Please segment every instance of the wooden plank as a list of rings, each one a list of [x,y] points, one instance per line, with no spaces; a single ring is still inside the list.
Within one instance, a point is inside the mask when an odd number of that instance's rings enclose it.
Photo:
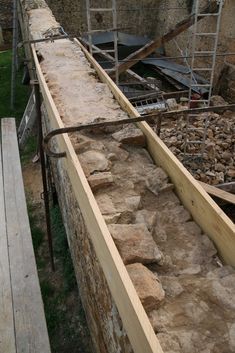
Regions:
[[[7,353],[12,353],[16,352],[15,339],[14,324],[13,315],[12,296],[10,278],[10,269],[8,251],[8,247],[6,227],[5,210],[4,200],[3,181],[2,159],[1,148],[1,143],[0,145],[0,352]]]
[[[196,222],[202,229],[215,243],[220,254],[226,263],[235,266],[235,225],[225,214],[187,170],[153,131],[148,124],[141,121],[138,125],[145,135],[147,140],[148,149],[155,163],[164,169],[169,176],[182,203],[189,211]],[[136,117],[140,115],[112,80],[84,47],[82,46],[80,42],[75,39],[74,40],[81,48],[93,67],[94,67],[102,82],[107,83],[110,89],[122,108],[132,117]]]
[[[145,79],[137,74],[133,71],[132,70],[128,70],[127,69],[126,74],[132,78],[134,78],[141,83],[145,84],[145,86],[152,90],[153,89],[151,84]],[[99,55],[103,57],[112,62],[114,62],[114,57],[109,54],[103,50],[98,47],[94,45],[92,45],[93,50]],[[89,42],[87,41],[83,38],[79,38],[79,40],[83,43],[88,47],[89,47]],[[158,89],[159,92],[161,90],[159,89]],[[157,89],[156,91],[157,93]]]
[[[28,217],[20,162],[17,139],[15,124],[15,119],[2,119],[2,145],[4,188],[9,253],[14,315],[15,325],[15,331],[17,352],[30,353],[50,353],[50,348],[45,318],[38,277],[35,260],[30,229]]]
[[[129,69],[134,65],[140,60],[146,57],[151,54],[157,49],[161,47],[168,42],[184,31],[189,28],[194,24],[194,19],[195,17],[193,13],[192,15],[180,22],[171,30],[163,36],[155,39],[156,40],[151,41],[144,46],[135,52],[129,55],[123,62],[118,65],[117,69],[119,74]],[[217,11],[217,6],[216,1],[210,5],[206,7],[202,10],[202,14],[206,14],[210,12],[212,13]],[[114,69],[108,73],[112,76],[115,72],[115,69]],[[203,16],[198,16],[198,21],[206,17],[202,15]]]
[[[199,182],[200,184],[206,192],[213,196],[217,197],[223,200],[228,202],[229,203],[235,204],[235,195],[231,193],[227,192],[216,187],[205,183],[203,182]]]
[[[71,142],[67,133],[57,137],[57,141],[60,151],[66,151],[68,157],[60,159],[59,163],[61,163],[68,174],[70,179],[72,188],[79,205],[99,262],[102,268],[114,301],[116,305],[134,352],[137,353],[163,353],[159,342],[155,334],[130,278],[112,238],[85,176]],[[45,80],[40,67],[34,46],[32,46],[33,55],[42,94],[51,125],[53,129],[64,127]]]

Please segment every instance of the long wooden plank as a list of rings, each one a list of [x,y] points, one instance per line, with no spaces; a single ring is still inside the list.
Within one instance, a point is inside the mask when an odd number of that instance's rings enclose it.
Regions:
[[[166,171],[175,186],[175,189],[182,203],[191,213],[194,219],[202,229],[215,243],[222,257],[226,263],[235,266],[235,226],[233,223],[217,205],[201,186],[167,147],[163,142],[153,131],[147,123],[143,122],[137,124],[145,135],[147,140],[148,149],[154,161]],[[122,108],[132,117],[136,117],[140,115],[112,80],[90,54],[81,44],[78,40],[73,39],[81,48],[93,67],[94,67],[102,82],[107,83],[110,89]]]
[[[235,195],[231,193],[227,192],[216,187],[205,183],[203,182],[199,182],[200,184],[206,192],[213,196],[217,197],[223,200],[229,202],[227,203],[235,204]]]
[[[8,251],[8,247],[6,227],[5,210],[4,200],[3,183],[3,176],[1,146],[0,142],[0,352],[12,353],[16,352],[15,339],[14,325],[13,314],[12,297],[11,286],[10,271]]]
[[[13,302],[16,342],[17,352],[32,353],[50,353],[50,348],[44,312],[40,289],[34,254],[26,204],[18,147],[15,123],[15,119],[2,119],[2,145],[4,185],[5,203],[8,239]]]
[[[156,40],[151,41],[144,46],[142,48],[131,54],[121,63],[117,66],[118,73],[120,74],[130,68],[134,65],[140,60],[146,57],[165,44],[187,29],[191,27],[194,23],[195,16],[192,14],[187,18],[177,24],[173,29],[168,32],[163,36],[155,39]],[[217,11],[217,7],[216,2],[204,8],[201,12],[202,14],[206,14],[210,12],[212,13]],[[114,69],[108,73],[112,76],[115,72],[115,69]],[[204,16],[198,16],[198,21],[206,17]]]
[[[98,259],[102,268],[114,301],[116,305],[127,333],[133,349],[134,353],[163,353],[162,349],[134,287],[112,238],[94,197],[67,133],[57,137],[57,141],[60,151],[66,151],[67,157],[60,159],[60,162],[68,173],[73,191],[79,205],[88,231]],[[50,119],[51,127],[54,129],[64,127],[41,70],[35,50],[34,46],[32,46],[33,55],[41,90],[48,115]]]

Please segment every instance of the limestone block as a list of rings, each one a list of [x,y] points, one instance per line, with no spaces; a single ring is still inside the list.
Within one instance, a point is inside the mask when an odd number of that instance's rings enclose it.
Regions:
[[[140,263],[134,263],[136,264],[127,265],[126,267],[132,281],[139,297],[146,311],[148,312],[159,307],[161,303],[165,297],[165,293],[163,289],[161,284],[158,279],[153,273]]]
[[[144,135],[141,130],[136,128],[133,126],[128,126],[123,129],[113,134],[112,137],[116,140],[124,144],[134,145],[141,146],[145,146],[146,142],[145,136]]]
[[[128,264],[136,262],[140,262],[144,264],[153,263],[157,263],[161,262],[162,258],[162,254],[159,250],[154,241],[145,224],[112,224],[114,225],[109,225],[109,229],[116,245],[125,264]]]
[[[100,189],[104,188],[113,184],[114,180],[111,172],[102,172],[104,173],[100,173],[94,174],[88,177],[88,181],[93,191],[96,191]]]

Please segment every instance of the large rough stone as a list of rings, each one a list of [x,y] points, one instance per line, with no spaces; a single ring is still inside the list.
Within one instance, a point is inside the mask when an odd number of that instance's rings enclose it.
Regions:
[[[146,224],[148,229],[151,231],[155,225],[156,222],[157,212],[145,210],[141,210],[136,213],[136,223],[144,223]]]
[[[116,140],[124,144],[134,145],[139,146],[145,146],[146,142],[146,140],[144,135],[141,130],[131,125],[129,126],[127,126],[123,129],[113,134],[112,137]]]
[[[109,225],[109,229],[116,245],[125,264],[131,264],[129,263],[139,262],[144,264],[153,263],[160,263],[162,260],[162,254],[157,247],[154,241],[145,224],[127,224],[112,224],[114,225]]]
[[[159,307],[161,303],[165,297],[165,293],[163,289],[161,284],[158,279],[153,273],[140,263],[134,263],[136,264],[127,265],[126,267],[132,281],[139,297],[146,311],[148,312]]]
[[[180,295],[184,290],[180,283],[178,278],[177,277],[169,276],[161,276],[160,279],[167,296],[174,298]]]
[[[110,168],[110,161],[106,158],[104,154],[98,151],[92,150],[90,150],[79,155],[79,159],[83,168],[85,175],[88,176],[96,172],[108,171]]]
[[[139,196],[131,196],[133,197],[129,197],[125,199],[125,202],[128,208],[132,211],[137,211],[141,206],[141,197]]]
[[[107,195],[105,194],[101,194],[96,196],[96,200],[101,211],[102,215],[112,215],[117,213],[117,210],[114,205],[111,198]]]
[[[153,194],[158,195],[158,193],[162,191],[166,191],[173,188],[172,184],[170,184],[168,183],[168,179],[169,179],[167,175],[163,170],[162,168],[157,168],[147,177],[146,184],[147,187]]]
[[[104,188],[113,184],[114,180],[111,172],[102,172],[104,173],[99,173],[91,175],[88,177],[88,181],[90,185],[92,190],[95,191]]]

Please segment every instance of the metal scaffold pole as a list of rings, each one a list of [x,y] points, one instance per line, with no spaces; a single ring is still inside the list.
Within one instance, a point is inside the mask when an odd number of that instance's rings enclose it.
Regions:
[[[87,22],[88,34],[89,50],[92,55],[96,54],[98,52],[93,49],[93,34],[98,33],[106,32],[110,31],[113,35],[113,48],[106,50],[102,50],[104,53],[113,55],[113,59],[115,71],[115,78],[117,86],[119,82],[118,63],[119,65],[118,54],[118,40],[117,17],[117,9],[116,0],[110,0],[111,2],[110,7],[97,8],[91,7],[91,0],[86,0],[86,6]],[[102,13],[111,15],[110,19],[112,23],[112,28],[106,29],[108,28],[100,29],[93,29],[93,23],[94,19],[92,15],[97,15],[97,14],[101,16]]]
[[[11,109],[14,109],[15,105],[16,82],[17,60],[17,51],[18,31],[18,27],[17,8],[17,0],[13,0],[13,32],[12,51],[12,63],[11,82],[11,101],[10,103]]]
[[[217,0],[218,7],[217,12],[202,14],[201,11],[203,4],[202,0],[196,0],[194,6],[194,12],[195,16],[192,39],[192,57],[190,71],[189,106],[190,108],[192,104],[202,104],[203,107],[209,107],[210,105],[213,88],[217,51],[219,35],[220,31],[221,17],[224,0]],[[192,157],[203,158],[208,129],[210,121],[210,115],[209,114],[205,114],[202,127],[196,127],[194,123],[200,115],[196,114],[190,114],[187,116],[185,130],[184,158]],[[199,26],[199,20],[200,16],[203,16],[208,19],[214,19],[214,30],[205,32],[202,26]],[[198,82],[198,74],[200,74],[203,73],[207,75],[207,79],[203,82]],[[207,39],[208,43],[208,47],[206,49],[201,49],[202,43],[202,39]],[[207,55],[207,62],[201,61],[201,55]],[[195,93],[199,96],[195,98]],[[196,146],[200,146],[200,148],[196,148]]]

